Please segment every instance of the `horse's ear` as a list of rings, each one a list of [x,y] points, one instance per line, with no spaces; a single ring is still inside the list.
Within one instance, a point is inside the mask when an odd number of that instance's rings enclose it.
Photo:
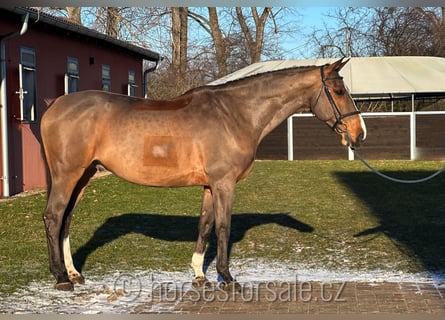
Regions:
[[[349,62],[350,58],[349,58],[344,61],[343,62],[344,57],[340,59],[331,64],[330,64],[326,67],[327,69],[326,71],[330,72],[334,71],[338,72]]]
[[[342,58],[335,63],[339,63],[337,67],[333,69],[336,71],[339,72],[350,60],[350,58],[347,58],[344,62],[343,59],[345,58]]]

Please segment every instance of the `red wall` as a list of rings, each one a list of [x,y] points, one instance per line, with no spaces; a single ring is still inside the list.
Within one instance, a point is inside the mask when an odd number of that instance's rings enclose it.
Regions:
[[[51,101],[64,93],[64,77],[67,67],[67,56],[76,57],[79,63],[79,90],[95,89],[100,90],[102,86],[101,65],[106,63],[111,69],[111,84],[113,92],[127,94],[128,70],[134,70],[136,79],[136,96],[143,96],[142,69],[142,60],[137,57],[117,52],[116,48],[106,48],[97,44],[95,40],[73,34],[62,34],[55,32],[50,27],[31,23],[27,32],[22,36],[6,41],[7,91],[9,123],[11,194],[46,186],[46,174],[40,144],[40,133],[39,126],[41,117],[47,107],[47,101]],[[19,79],[20,47],[22,46],[35,49],[36,61],[36,67],[37,121],[29,124],[16,120],[14,116],[20,114],[19,98],[15,92],[19,87]],[[20,24],[3,20],[0,16],[0,35],[15,31],[20,28]],[[90,64],[90,57],[94,59],[94,64]]]

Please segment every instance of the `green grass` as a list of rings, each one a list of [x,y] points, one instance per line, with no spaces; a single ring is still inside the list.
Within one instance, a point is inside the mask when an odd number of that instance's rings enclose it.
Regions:
[[[403,185],[389,182],[373,174],[357,161],[258,161],[249,177],[238,184],[233,211],[231,259],[259,259],[267,261],[284,261],[293,265],[334,270],[381,270],[411,272],[445,269],[445,174],[423,184]],[[189,265],[197,234],[198,216],[201,204],[201,188],[148,188],[128,183],[114,176],[93,179],[76,211],[71,228],[72,250],[76,265],[89,275],[120,270],[142,269],[165,270],[186,270]],[[46,201],[45,193],[0,202],[0,294],[12,292],[30,281],[52,280],[49,270],[42,214]],[[425,176],[442,167],[444,163],[435,161],[372,161],[373,165],[389,174],[402,178],[416,178]],[[209,257],[215,254],[215,241],[213,237],[209,244]]]

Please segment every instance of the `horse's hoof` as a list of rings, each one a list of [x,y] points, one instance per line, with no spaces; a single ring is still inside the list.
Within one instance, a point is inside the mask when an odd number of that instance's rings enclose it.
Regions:
[[[208,280],[204,275],[204,277],[200,276],[196,277],[195,277],[192,282],[192,286],[195,288],[200,288],[209,286],[210,284]]]
[[[72,291],[74,290],[74,286],[72,282],[62,282],[60,283],[56,283],[54,287],[55,287],[55,289],[63,291]]]
[[[225,291],[226,292],[241,292],[241,286],[238,282],[234,281],[230,281],[232,282],[226,283],[224,282],[220,284],[221,289]]]
[[[71,283],[76,284],[83,284],[81,285],[85,284],[85,278],[80,274],[73,274],[69,276],[69,278],[71,282]]]

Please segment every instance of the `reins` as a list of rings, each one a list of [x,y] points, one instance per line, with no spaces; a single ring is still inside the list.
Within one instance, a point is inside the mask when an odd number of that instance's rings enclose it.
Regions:
[[[364,159],[363,159],[357,151],[352,148],[350,149],[353,151],[355,156],[369,169],[373,172],[381,177],[382,177],[393,182],[407,184],[413,184],[425,182],[432,179],[437,176],[444,171],[445,171],[445,167],[442,168],[429,176],[419,179],[400,179],[388,176],[389,175],[384,174],[373,167]]]
[[[332,77],[325,77],[324,70],[324,66],[320,66],[320,71],[323,88],[331,106],[336,120],[335,124],[330,128],[334,131],[338,133],[343,133],[338,129],[338,125],[344,124],[342,120],[348,117],[356,115],[362,113],[358,110],[357,110],[343,114],[340,111],[332,96],[326,83],[327,79],[328,80],[344,79],[340,76]],[[381,177],[393,182],[407,184],[412,184],[425,182],[430,180],[442,173],[445,169],[445,167],[442,168],[429,176],[419,179],[400,179],[388,176],[389,175],[384,174],[373,167],[364,159],[360,155],[355,149],[350,147],[350,148],[361,162],[369,169],[376,174]],[[318,104],[318,100],[321,94],[321,89],[316,101]],[[347,139],[349,139],[349,135],[346,129],[345,135],[346,134]]]
[[[334,116],[336,120],[335,124],[330,128],[334,131],[338,133],[346,133],[346,137],[349,141],[350,138],[347,130],[344,132],[338,129],[338,125],[344,124],[342,120],[348,117],[360,114],[361,112],[357,110],[343,114],[341,112],[332,96],[326,83],[326,81],[331,80],[344,79],[340,76],[332,77],[325,77],[324,70],[324,66],[320,66],[320,71],[323,87],[320,91],[318,95],[316,100],[315,105],[317,105],[322,91],[324,88],[325,93],[332,108]],[[373,167],[364,159],[360,155],[355,149],[350,147],[354,154],[366,167],[374,173],[383,178],[393,182],[407,184],[411,184],[420,183],[428,181],[432,179],[440,174],[445,171],[445,167],[426,177],[418,179],[400,179],[388,176],[389,175],[384,174]]]

